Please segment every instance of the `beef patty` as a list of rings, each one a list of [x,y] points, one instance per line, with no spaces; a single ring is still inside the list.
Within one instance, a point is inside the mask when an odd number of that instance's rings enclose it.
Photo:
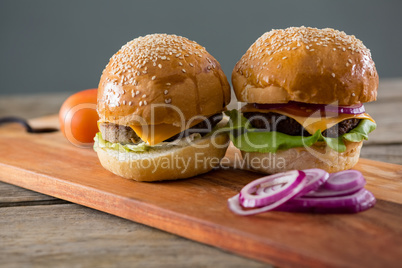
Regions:
[[[142,141],[133,130],[128,126],[119,125],[111,123],[100,123],[100,131],[104,140],[114,143],[123,143],[121,144],[130,143],[138,143]],[[197,124],[192,127],[181,132],[164,141],[170,142],[175,140],[179,138],[183,138],[190,135],[194,133],[199,133],[203,136],[210,132],[215,125],[222,120],[222,113],[218,113]]]
[[[311,136],[311,134],[307,132],[307,130],[294,119],[280,114],[271,112],[271,113],[246,112],[242,114],[249,120],[251,125],[255,128],[262,129],[266,129],[270,131],[277,131],[286,134],[294,136]],[[354,119],[345,120],[322,132],[323,137],[329,137],[334,138],[342,135],[348,132],[357,126],[361,119]]]

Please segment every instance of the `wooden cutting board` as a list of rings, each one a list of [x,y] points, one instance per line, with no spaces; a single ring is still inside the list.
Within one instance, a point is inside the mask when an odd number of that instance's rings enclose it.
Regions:
[[[70,144],[60,132],[45,134],[27,134],[19,125],[12,124],[0,127],[0,180],[9,183],[96,209],[141,223],[248,257],[285,267],[400,267],[402,260],[402,166],[363,159],[355,167],[362,172],[367,180],[366,188],[373,192],[377,199],[376,207],[358,214],[321,215],[279,212],[271,212],[259,215],[244,217],[233,214],[227,207],[227,199],[236,194],[247,183],[262,176],[256,173],[228,168],[216,170],[190,179],[178,181],[151,183],[144,183],[127,180],[111,174],[100,165],[95,152],[91,149],[78,148]],[[57,126],[57,117],[51,116],[31,121],[36,126]],[[236,148],[230,148],[226,155],[232,162],[236,153]]]

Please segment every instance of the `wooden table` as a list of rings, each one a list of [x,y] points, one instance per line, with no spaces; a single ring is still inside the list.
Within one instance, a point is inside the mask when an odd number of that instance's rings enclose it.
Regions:
[[[0,267],[53,266],[72,267],[76,266],[95,267],[130,267],[134,266],[149,267],[207,267],[211,266],[222,267],[267,267],[267,265],[253,260],[247,259],[149,227],[68,202],[8,184],[0,182]],[[402,107],[402,79],[380,81],[378,102],[366,104],[366,109],[377,121],[378,129],[370,135],[370,140],[365,143],[362,152],[362,157],[391,163],[402,164],[402,117],[398,114]],[[15,115],[30,118],[55,113],[68,94],[43,94],[28,96],[0,96],[0,116]]]

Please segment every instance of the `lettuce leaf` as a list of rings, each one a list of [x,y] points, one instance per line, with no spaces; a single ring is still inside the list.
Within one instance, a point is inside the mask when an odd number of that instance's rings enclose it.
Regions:
[[[146,152],[150,150],[155,150],[164,149],[176,146],[184,146],[188,144],[193,140],[201,138],[201,133],[194,133],[188,136],[176,141],[170,142],[162,142],[152,146],[147,144],[148,143],[143,142],[136,144],[130,143],[128,144],[114,143],[104,140],[100,132],[98,132],[94,138],[95,143],[94,144],[94,149],[96,152],[96,148],[109,148],[107,149],[117,150],[121,152],[138,152],[136,153]]]
[[[119,151],[122,152],[128,152],[132,151],[137,152],[144,152],[148,150],[150,146],[143,142],[139,144],[125,144],[125,145],[118,143],[114,143],[104,140],[100,132],[99,132],[95,135],[94,139],[95,143],[94,144],[94,149],[98,148],[106,148]]]
[[[358,142],[368,139],[368,134],[376,128],[376,124],[369,120],[365,119],[361,120],[357,127],[346,133],[336,138],[323,137],[320,130],[319,130],[311,136],[306,137],[302,136],[292,136],[275,131],[269,132],[253,128],[245,117],[237,110],[232,110],[225,113],[230,117],[230,119],[226,126],[218,130],[221,131],[228,131],[230,135],[231,140],[236,147],[247,152],[260,152],[264,153],[269,152],[275,152],[278,150],[283,150],[298,147],[310,146],[317,142],[325,142],[332,149],[338,152],[343,152],[347,149],[344,140],[354,142]]]
[[[368,134],[374,130],[376,129],[376,124],[370,120],[364,119],[365,120],[361,120],[357,127],[353,129],[349,132],[344,134],[342,137],[347,140],[353,142],[359,142],[363,140],[368,140]]]
[[[278,132],[249,131],[237,136],[230,135],[231,140],[236,147],[244,151],[249,152],[259,152],[264,153],[271,152],[275,152],[278,150],[283,150],[295,147],[311,146],[318,141],[321,135],[320,131],[318,131],[313,135],[308,137],[296,136],[292,136]]]

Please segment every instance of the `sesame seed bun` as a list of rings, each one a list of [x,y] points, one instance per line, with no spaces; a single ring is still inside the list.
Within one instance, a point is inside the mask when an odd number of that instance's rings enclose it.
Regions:
[[[238,62],[232,73],[232,82],[235,93],[239,101],[253,103],[284,103],[291,101],[320,104],[328,104],[336,102],[340,105],[352,105],[376,100],[379,78],[369,49],[365,47],[361,41],[355,37],[333,29],[321,29],[302,27],[294,27],[281,30],[273,30],[264,34],[252,45]]]
[[[125,125],[158,124],[167,124],[180,125],[183,119],[188,120],[195,116],[206,116],[221,112],[230,100],[230,87],[218,61],[207,52],[204,47],[186,38],[174,35],[160,34],[154,34],[134,39],[122,47],[110,60],[103,72],[98,88],[98,111],[101,121]],[[180,110],[184,118],[179,114],[177,109],[169,108],[170,104]],[[160,106],[153,109],[152,104]]]

